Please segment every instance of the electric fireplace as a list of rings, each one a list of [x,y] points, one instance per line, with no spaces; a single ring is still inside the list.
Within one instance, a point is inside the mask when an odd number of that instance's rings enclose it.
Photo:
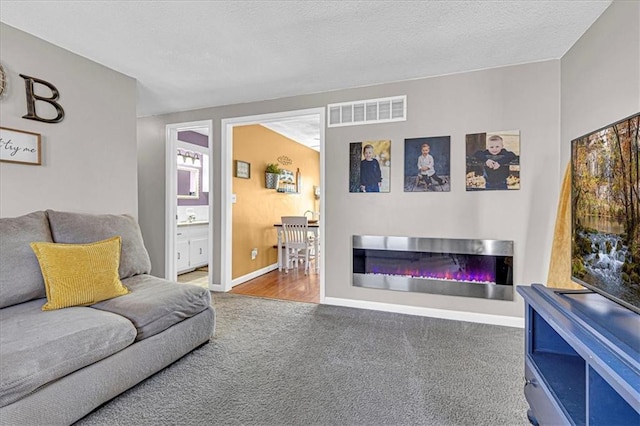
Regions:
[[[353,236],[353,285],[359,287],[460,296],[505,300],[513,300],[513,241],[456,239],[399,237],[383,236]]]

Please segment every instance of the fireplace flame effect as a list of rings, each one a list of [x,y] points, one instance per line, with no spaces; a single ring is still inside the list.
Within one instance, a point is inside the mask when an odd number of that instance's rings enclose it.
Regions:
[[[513,241],[402,237],[354,236],[352,252],[352,285],[358,287],[411,292],[501,300],[513,300]]]
[[[457,281],[475,283],[496,283],[495,273],[486,271],[446,271],[442,272],[408,268],[387,268],[377,265],[372,265],[367,273],[371,274],[382,275],[403,276],[408,277],[426,279],[433,279],[447,281]]]

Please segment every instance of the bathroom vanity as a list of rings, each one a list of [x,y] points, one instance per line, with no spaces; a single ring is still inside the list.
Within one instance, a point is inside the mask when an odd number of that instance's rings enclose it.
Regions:
[[[190,222],[179,222],[177,225],[176,252],[177,250],[177,270],[178,274],[190,271],[208,264],[208,222],[204,221],[194,221]]]

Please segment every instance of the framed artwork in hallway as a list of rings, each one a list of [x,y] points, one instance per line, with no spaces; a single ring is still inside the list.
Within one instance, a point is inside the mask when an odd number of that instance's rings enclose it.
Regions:
[[[250,177],[250,163],[244,161],[238,160],[236,160],[236,172],[235,176],[239,178],[249,179]]]

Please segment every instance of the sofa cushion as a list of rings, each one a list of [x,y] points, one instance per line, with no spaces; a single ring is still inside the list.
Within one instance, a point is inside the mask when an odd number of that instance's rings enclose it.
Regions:
[[[134,341],[136,334],[135,327],[126,318],[107,312],[85,307],[78,307],[44,312],[40,309],[47,299],[40,299],[0,309],[0,406],[4,406],[16,401],[46,384],[111,355],[130,345]]]
[[[92,305],[93,308],[104,310],[126,317],[134,324],[137,330],[136,340],[141,340],[161,332],[172,326],[205,310],[211,304],[211,297],[209,291],[203,287],[187,284],[181,284],[148,275],[140,275],[123,280],[123,284],[130,290],[129,294]]]
[[[45,289],[43,279],[37,259],[29,244],[34,241],[53,242],[45,212],[39,211],[15,218],[0,218],[0,308],[31,300],[45,297]]]
[[[121,238],[117,236],[106,240],[87,244],[73,244],[38,242],[30,243],[38,259],[44,279],[47,298],[48,302],[41,308],[44,310],[52,310],[75,306],[89,305],[111,298],[127,294],[128,290],[121,282],[118,275],[118,271],[121,247]]]
[[[98,215],[47,210],[53,241],[57,243],[89,243],[107,239],[116,236],[122,236],[122,245],[119,272],[120,280],[139,274],[145,274],[151,272],[151,264],[149,256],[144,244],[139,225],[131,215],[118,215],[106,214]]]

